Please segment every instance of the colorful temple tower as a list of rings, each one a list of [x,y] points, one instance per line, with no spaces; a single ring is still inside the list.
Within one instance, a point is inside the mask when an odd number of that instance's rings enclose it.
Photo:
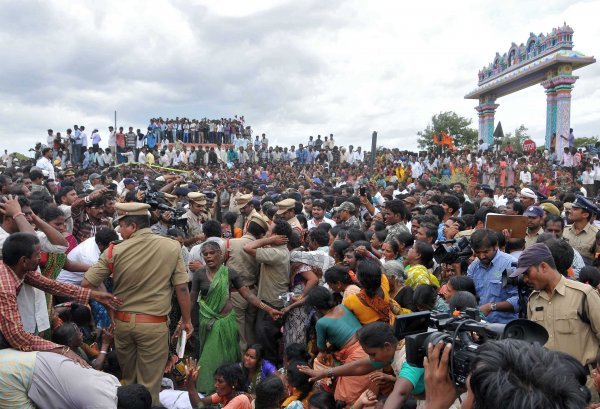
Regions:
[[[479,118],[479,137],[493,147],[494,119],[497,106],[496,99],[536,84],[540,84],[544,87],[547,97],[546,126],[545,145],[548,150],[552,143],[560,159],[566,142],[561,136],[568,137],[570,126],[571,92],[578,77],[573,75],[574,70],[595,63],[595,58],[573,50],[573,29],[564,23],[562,27],[554,28],[551,33],[535,35],[531,33],[526,43],[518,46],[513,42],[508,52],[501,55],[497,52],[494,61],[478,72],[478,87],[466,95],[465,99],[476,99],[480,102],[476,108]]]

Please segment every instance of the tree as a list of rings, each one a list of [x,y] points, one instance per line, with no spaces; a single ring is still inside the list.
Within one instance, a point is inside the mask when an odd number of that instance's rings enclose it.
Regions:
[[[473,147],[477,145],[478,130],[469,127],[473,120],[458,116],[454,111],[449,111],[445,112],[441,112],[437,115],[433,115],[431,122],[424,130],[417,133],[418,137],[418,147],[427,149],[434,146],[433,139],[434,134],[440,136],[442,132],[446,132],[454,137],[454,145],[458,148],[469,147]]]
[[[575,147],[577,148],[584,147],[587,145],[596,145],[596,143],[600,142],[600,138],[596,136],[591,136],[593,137],[579,137],[575,139]]]
[[[510,132],[505,135],[502,141],[500,146],[502,150],[508,146],[512,146],[513,151],[518,153],[522,153],[522,145],[525,140],[530,138],[530,135],[528,133],[528,128],[523,124],[521,124],[520,127],[515,130],[514,135]]]

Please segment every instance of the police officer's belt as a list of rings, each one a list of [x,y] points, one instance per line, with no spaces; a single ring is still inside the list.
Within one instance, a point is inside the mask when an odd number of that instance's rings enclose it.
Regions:
[[[167,316],[156,316],[144,314],[131,314],[126,312],[120,311],[116,311],[114,314],[114,318],[120,321],[129,322],[133,320],[137,323],[162,323],[167,321]]]

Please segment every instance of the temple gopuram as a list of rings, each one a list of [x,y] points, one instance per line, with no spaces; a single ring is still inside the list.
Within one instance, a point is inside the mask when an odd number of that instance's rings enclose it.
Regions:
[[[573,71],[596,62],[595,58],[573,50],[573,29],[565,23],[561,27],[555,28],[549,33],[536,35],[531,32],[527,41],[519,45],[513,44],[503,56],[497,53],[492,63],[478,72],[478,87],[466,95],[465,99],[476,99],[480,102],[476,108],[479,118],[479,138],[493,146],[494,118],[497,107],[496,99],[536,84],[541,84],[544,88],[547,96],[546,133],[545,145],[547,149],[554,147],[560,159],[566,142],[560,135],[568,137],[570,126],[571,92],[578,77],[573,75]]]

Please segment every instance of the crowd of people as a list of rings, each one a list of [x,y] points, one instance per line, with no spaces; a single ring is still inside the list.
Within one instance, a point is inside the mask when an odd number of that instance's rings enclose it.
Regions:
[[[0,407],[47,408],[199,408],[211,406],[240,409],[303,408],[447,408],[598,407],[600,326],[600,210],[594,199],[600,183],[598,157],[575,149],[572,162],[558,161],[552,151],[524,155],[508,151],[477,150],[413,152],[386,148],[373,153],[338,145],[332,134],[289,147],[272,146],[264,133],[254,141],[243,117],[227,120],[152,119],[146,134],[129,146],[111,145],[101,153],[99,138],[87,151],[55,146],[56,136],[48,130],[48,146],[39,143],[32,160],[19,162],[5,151],[0,178]],[[474,338],[479,347],[470,363],[470,376],[457,388],[453,340],[426,345],[423,362],[409,362],[406,339],[396,323],[426,311],[459,320],[468,312],[474,322],[504,325],[526,318],[544,329],[548,336],[545,345],[517,339],[491,340]],[[523,236],[508,228],[488,226],[489,215],[521,216],[528,223]],[[215,143],[207,148],[184,145],[195,141]]]

